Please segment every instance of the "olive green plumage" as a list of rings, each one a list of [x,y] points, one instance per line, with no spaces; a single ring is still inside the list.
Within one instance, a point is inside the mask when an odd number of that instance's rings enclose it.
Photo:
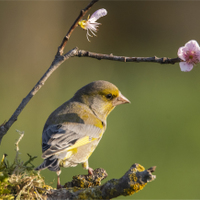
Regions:
[[[88,163],[88,159],[98,144],[106,128],[106,119],[108,115],[113,109],[117,105],[130,102],[123,96],[115,85],[106,81],[95,81],[79,89],[71,99],[60,106],[50,115],[45,124],[42,136],[42,150],[43,152],[42,157],[44,161],[41,165],[36,168],[36,170],[41,170],[47,168],[52,171],[56,171],[59,176],[60,172],[60,167],[68,167],[75,166],[81,162],[85,169],[90,169]]]

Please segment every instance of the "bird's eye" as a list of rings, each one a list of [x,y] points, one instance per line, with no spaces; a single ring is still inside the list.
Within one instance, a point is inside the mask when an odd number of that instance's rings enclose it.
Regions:
[[[107,94],[106,97],[107,99],[112,100],[113,99],[113,95],[111,94]]]

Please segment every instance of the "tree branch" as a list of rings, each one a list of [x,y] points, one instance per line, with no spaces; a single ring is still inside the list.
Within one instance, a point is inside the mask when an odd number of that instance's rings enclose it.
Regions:
[[[78,48],[77,47],[71,50],[63,56],[62,55],[65,47],[72,33],[77,26],[79,21],[98,0],[92,0],[80,13],[76,20],[75,20],[73,24],[66,35],[63,39],[61,44],[58,48],[55,58],[49,68],[38,82],[25,98],[22,101],[16,110],[8,121],[3,123],[0,127],[0,144],[1,142],[3,137],[7,132],[12,125],[17,119],[19,115],[24,108],[31,99],[39,90],[44,84],[49,77],[64,61],[73,56],[95,58],[99,60],[104,59],[117,61],[126,62],[155,62],[163,64],[173,64],[177,62],[180,62],[182,60],[179,58],[159,58],[155,56],[153,57],[133,57],[117,56],[105,54],[100,54],[83,50],[78,50]]]
[[[7,132],[12,125],[17,119],[19,115],[24,108],[31,99],[39,90],[54,71],[66,60],[73,56],[77,53],[77,48],[75,48],[71,50],[63,56],[56,57],[49,68],[45,73],[34,87],[29,93],[22,101],[16,110],[8,121],[4,123],[0,126],[0,144],[3,137]]]
[[[75,48],[71,50],[63,56],[58,56],[58,52],[57,54],[49,69],[48,69],[42,77],[30,92],[22,101],[21,103],[9,120],[1,125],[0,126],[0,144],[2,139],[2,138],[6,133],[8,130],[17,119],[17,118],[26,105],[30,100],[38,91],[44,84],[45,82],[54,71],[66,60],[73,56],[84,57],[94,58],[99,60],[103,59],[116,61],[125,62],[153,62],[163,64],[174,64],[183,61],[179,58],[165,58],[167,57],[159,58],[155,56],[153,57],[131,57],[119,56],[115,56],[112,54],[101,54],[93,52],[91,52],[83,50],[78,50],[78,47],[75,47]],[[72,29],[76,25],[72,26],[70,30]],[[63,43],[62,47],[63,49],[65,45]],[[71,33],[68,34],[71,35]],[[79,19],[80,21],[80,16]]]
[[[69,30],[65,37],[64,37],[62,42],[58,49],[57,55],[62,55],[67,42],[68,42],[69,39],[71,35],[74,30],[78,25],[78,23],[82,18],[88,11],[93,5],[93,4],[97,2],[99,0],[92,0],[85,9],[81,10],[80,14],[79,15]]]
[[[92,52],[87,51],[83,50],[78,50],[76,56],[81,57],[86,57],[95,58],[99,60],[103,59],[116,61],[127,62],[153,62],[163,64],[174,64],[182,61],[181,59],[177,57],[178,58],[166,58],[168,57],[159,58],[155,56],[153,57],[133,57],[119,56],[115,56],[112,54],[103,54]]]
[[[62,63],[70,57],[74,56],[77,50],[77,48],[75,48],[71,50],[63,56],[62,55],[64,51],[66,44],[75,28],[77,27],[78,23],[80,20],[88,11],[93,5],[93,4],[97,2],[99,0],[92,0],[86,7],[85,9],[81,10],[81,11],[78,17],[73,24],[64,38],[61,44],[58,48],[55,58],[49,68],[38,82],[25,98],[22,101],[16,110],[8,121],[3,123],[4,124],[0,125],[0,144],[1,142],[3,137],[7,132],[12,125],[17,119],[19,115],[24,108],[31,99],[39,90],[44,84],[49,77]]]
[[[151,173],[154,172],[156,167],[152,167],[146,170],[140,165],[136,163],[132,165],[130,169],[119,179],[111,179],[101,186],[98,184],[93,184],[101,180],[107,176],[105,170],[101,169],[96,169],[92,178],[86,175],[81,175],[73,177],[73,181],[66,184],[67,188],[57,190],[53,190],[47,191],[47,200],[62,199],[111,199],[122,195],[125,196],[131,195],[141,190],[145,187],[148,182],[152,181],[157,177]],[[90,181],[91,185],[87,183]]]

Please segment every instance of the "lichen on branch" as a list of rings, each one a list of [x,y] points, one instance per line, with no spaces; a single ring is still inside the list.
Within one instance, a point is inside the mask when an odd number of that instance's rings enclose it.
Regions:
[[[104,179],[107,175],[104,169],[97,169],[94,171],[94,175],[82,175],[74,176],[72,182],[66,183],[64,188],[57,190],[51,190],[47,192],[47,200],[62,199],[111,199],[122,195],[125,196],[131,195],[141,190],[146,186],[148,182],[152,181],[157,177],[151,173],[154,172],[156,167],[152,167],[147,170],[144,169],[144,167],[137,163],[132,165],[130,169],[119,179],[112,179],[108,181],[104,184],[100,185],[102,179]]]

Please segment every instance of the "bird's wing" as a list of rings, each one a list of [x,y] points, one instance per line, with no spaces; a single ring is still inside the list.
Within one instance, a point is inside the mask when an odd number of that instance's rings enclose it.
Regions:
[[[77,124],[59,125],[51,125],[46,128],[43,133],[42,138],[42,145],[43,151],[42,158],[44,159],[48,158],[53,155],[79,147],[89,143],[101,137],[103,130],[93,125],[87,124],[79,124],[75,123]]]

